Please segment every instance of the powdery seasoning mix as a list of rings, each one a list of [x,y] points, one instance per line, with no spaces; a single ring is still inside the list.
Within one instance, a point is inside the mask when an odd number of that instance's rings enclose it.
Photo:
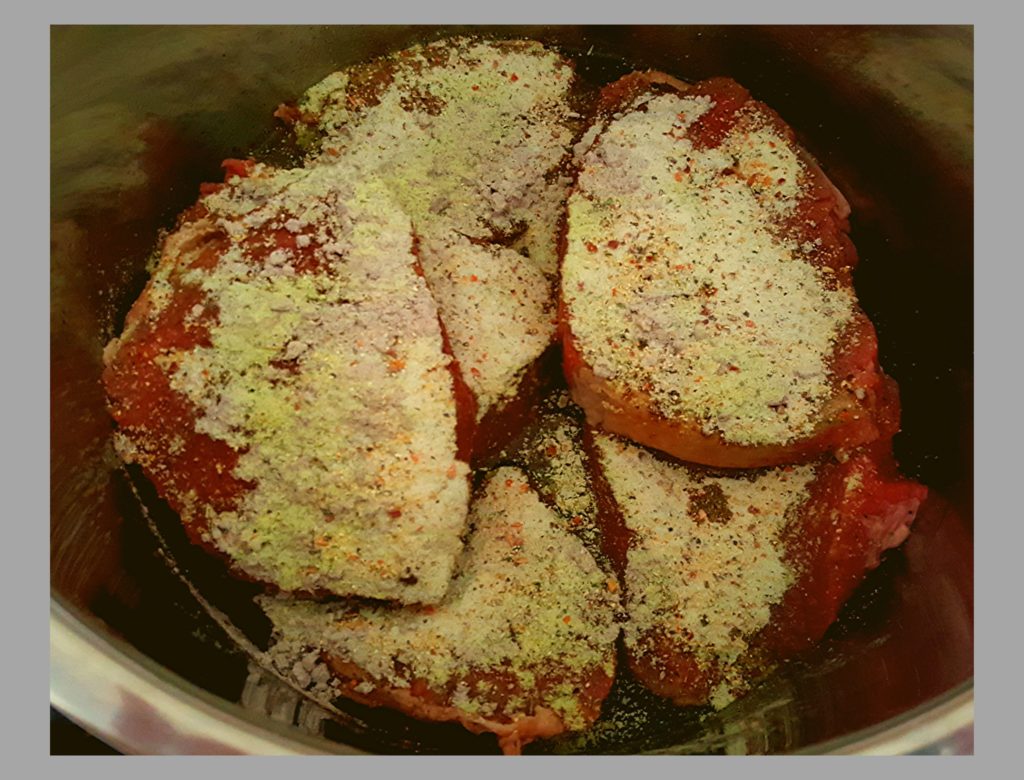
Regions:
[[[564,55],[535,42],[456,38],[417,46],[331,74],[276,114],[290,124],[306,158],[298,169],[229,160],[226,184],[211,185],[162,242],[151,279],[106,353],[104,377],[121,457],[140,466],[201,545],[227,559],[235,573],[269,586],[256,600],[273,624],[272,648],[260,658],[310,696],[346,698],[496,735],[503,751],[515,754],[533,740],[591,728],[620,673],[680,705],[725,706],[781,661],[820,638],[864,573],[905,536],[925,490],[897,477],[889,440],[899,425],[895,386],[878,368],[876,335],[853,294],[847,204],[777,116],[728,79],[689,86],[661,73],[631,74],[591,96]],[[683,464],[670,456],[718,467],[779,466],[727,473]],[[563,372],[546,373],[556,345],[562,346]],[[620,637],[629,669],[615,669]]]

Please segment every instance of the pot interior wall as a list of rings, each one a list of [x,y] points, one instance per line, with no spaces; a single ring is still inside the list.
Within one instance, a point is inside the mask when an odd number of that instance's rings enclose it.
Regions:
[[[855,277],[863,305],[878,327],[883,365],[901,384],[904,414],[896,452],[905,471],[933,488],[910,540],[869,578],[819,649],[784,668],[748,698],[716,715],[667,707],[625,680],[613,692],[610,718],[590,736],[536,746],[538,751],[634,752],[640,750],[759,752],[799,749],[884,721],[968,681],[973,671],[972,514],[972,38],[969,28],[524,27],[487,29],[491,34],[540,38],[577,55],[585,78],[599,84],[637,67],[662,69],[688,80],[730,75],[782,114],[852,203],[854,240],[863,259]],[[272,109],[336,68],[419,41],[482,28],[384,27],[55,27],[52,32],[51,135],[51,581],[54,594],[179,675],[224,698],[360,749],[381,752],[494,752],[494,741],[445,726],[424,726],[393,713],[346,705],[341,715],[327,719],[315,705],[271,706],[252,691],[277,684],[262,676],[167,563],[168,552],[192,584],[258,641],[268,627],[249,601],[253,588],[226,577],[219,565],[188,546],[177,523],[138,475],[120,468],[110,446],[111,429],[100,388],[101,351],[146,281],[146,261],[158,235],[197,195],[199,182],[220,179],[219,160],[252,152],[285,161],[289,154],[271,120]]]

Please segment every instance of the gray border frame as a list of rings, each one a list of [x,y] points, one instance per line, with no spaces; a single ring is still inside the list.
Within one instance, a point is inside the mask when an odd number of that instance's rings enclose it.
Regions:
[[[1019,184],[1007,172],[1018,151],[1019,106],[1011,79],[1020,73],[1019,20],[988,5],[929,4],[926,9],[889,2],[826,7],[821,3],[776,2],[746,6],[716,4],[665,10],[662,3],[633,2],[605,11],[588,4],[586,10],[516,3],[515,9],[429,5],[410,8],[378,5],[348,8],[292,1],[272,12],[241,5],[226,9],[196,2],[144,8],[137,3],[94,2],[87,5],[23,9],[32,21],[5,25],[14,39],[4,51],[5,71],[16,82],[9,105],[18,105],[19,122],[9,124],[9,147],[30,153],[13,155],[9,180],[18,183],[19,199],[43,200],[34,149],[46,138],[42,117],[48,77],[48,23],[318,23],[445,22],[742,23],[975,23],[976,43],[976,115],[978,122],[976,223],[976,384],[977,518],[999,518],[977,524],[976,600],[979,606],[978,683],[982,701],[980,752],[991,769],[1011,761],[1020,704],[1009,697],[1021,688],[1015,638],[1007,629],[1018,611],[1004,606],[1021,588],[1010,576],[1019,569],[1019,498],[1014,495],[1020,413],[1015,410],[1019,346],[1010,343],[1022,330],[1016,319],[1019,266],[1012,262],[1018,243]],[[31,640],[10,642],[5,652],[18,698],[5,708],[4,733],[16,737],[18,762],[46,754],[45,731],[28,726],[20,705],[22,697],[33,715],[42,705],[36,686],[43,683],[33,670],[42,665],[43,609],[34,607],[31,597],[25,607],[18,605],[10,636],[29,635]],[[39,261],[12,261],[7,289],[16,299],[5,311],[7,333],[27,336],[14,351],[17,366],[28,360],[30,376],[35,376],[36,362],[48,363],[48,348],[34,340],[47,331],[44,308],[32,295],[47,289]],[[20,381],[12,392],[18,420],[7,440],[17,446],[17,474],[42,473],[47,437],[39,434],[46,394]],[[523,765],[476,759],[416,759],[415,770],[397,758],[374,758],[371,771],[458,774],[460,770],[519,773]],[[737,773],[863,772],[867,767],[814,758],[795,762],[785,759],[710,759]],[[14,511],[9,514],[13,550],[38,527],[31,520],[48,501],[46,486],[31,479],[17,480]],[[3,579],[10,594],[19,594],[45,577],[33,555],[11,555]],[[31,764],[34,771],[80,771],[85,764],[107,775],[140,770],[117,759],[80,760],[57,757]],[[324,764],[315,765],[246,760],[240,770],[253,777],[284,771],[365,770],[369,766]],[[176,760],[144,759],[146,773],[178,777],[184,771],[222,769],[216,758]],[[581,759],[580,770],[613,776],[640,768],[635,759]],[[709,770],[709,764],[699,757],[682,766],[677,759],[642,760],[644,774]],[[34,230],[12,231],[18,258],[34,258]],[[928,773],[976,771],[981,754],[968,767],[959,761],[928,762]],[[869,771],[907,770],[895,760],[872,763]],[[29,224],[38,218],[46,235],[44,209],[30,209]],[[996,540],[985,531],[995,522],[1000,530]],[[531,772],[550,761],[532,761]],[[737,761],[755,762],[738,768]]]

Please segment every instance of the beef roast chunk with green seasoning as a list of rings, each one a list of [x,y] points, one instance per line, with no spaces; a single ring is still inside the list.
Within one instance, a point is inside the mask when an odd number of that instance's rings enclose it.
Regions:
[[[778,116],[730,79],[715,79],[689,86],[660,73],[631,74],[605,89],[602,109],[579,155],[577,180],[568,202],[561,279],[561,314],[565,372],[574,397],[594,424],[687,461],[721,467],[754,467],[808,461],[825,452],[842,452],[896,433],[899,414],[896,385],[879,369],[876,332],[858,305],[850,274],[858,258],[848,235],[848,204]]]
[[[900,478],[886,444],[860,450],[841,463],[830,459],[802,465],[724,472],[683,464],[620,438],[588,428],[587,441],[605,550],[620,573],[627,616],[624,638],[630,670],[647,688],[682,705],[711,704],[720,708],[747,691],[779,662],[813,646],[836,618],[840,608],[883,552],[903,542],[927,491],[923,486]]]
[[[363,177],[383,182],[409,216],[419,237],[423,272],[436,298],[458,362],[478,404],[477,452],[496,451],[522,423],[523,409],[537,405],[535,376],[540,357],[555,339],[558,228],[571,180],[566,171],[572,145],[582,125],[573,63],[554,50],[532,41],[453,38],[416,46],[333,73],[308,90],[295,106],[282,107],[277,114],[291,123],[308,152],[307,166],[333,168],[340,161]]]
[[[472,731],[495,733],[505,753],[518,753],[529,741],[586,728],[599,716],[602,702],[610,690],[615,668],[618,606],[617,591],[579,539],[570,533],[563,519],[541,501],[520,469],[504,467],[489,473],[472,507],[470,537],[445,600],[435,606],[393,608],[336,603],[326,604],[264,596],[259,602],[275,626],[275,643],[267,655],[286,674],[313,651],[325,659],[336,678],[334,689],[342,695],[370,705],[396,708],[414,717],[434,721],[456,721]]]
[[[106,347],[104,381],[117,430],[116,447],[126,461],[138,464],[181,518],[194,541],[226,557],[237,573],[287,591],[363,596],[409,603],[439,602],[448,587],[469,512],[468,446],[475,410],[447,348],[433,297],[418,270],[410,221],[380,182],[321,168],[280,170],[252,163],[229,162],[227,184],[210,186],[164,241],[151,279],[128,315],[123,333]]]

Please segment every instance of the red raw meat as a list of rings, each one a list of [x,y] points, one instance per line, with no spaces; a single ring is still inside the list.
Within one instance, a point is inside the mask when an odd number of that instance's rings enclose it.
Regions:
[[[651,690],[682,705],[723,704],[741,694],[775,664],[817,643],[865,574],[878,564],[881,553],[903,542],[927,489],[898,476],[891,456],[882,445],[857,451],[843,463],[831,461],[750,471],[716,471],[680,463],[613,436],[588,428],[586,440],[606,552],[620,572],[629,620],[625,633],[630,669]]]
[[[848,237],[848,204],[778,116],[730,79],[713,79],[689,87],[663,74],[633,74],[606,88],[591,144],[579,155],[577,180],[569,202],[563,239],[560,314],[565,373],[575,400],[585,409],[589,422],[692,463],[742,468],[799,462],[891,437],[898,429],[899,409],[897,385],[879,369],[875,329],[856,303],[851,274],[858,257]]]

